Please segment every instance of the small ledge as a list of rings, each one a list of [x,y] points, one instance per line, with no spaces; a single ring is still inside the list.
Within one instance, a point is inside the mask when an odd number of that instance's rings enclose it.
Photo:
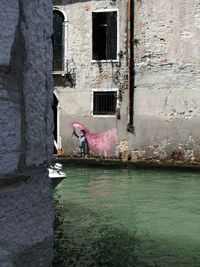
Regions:
[[[78,166],[94,166],[103,167],[126,168],[157,169],[175,170],[186,171],[186,170],[190,171],[200,171],[200,162],[187,162],[177,161],[173,162],[154,160],[149,160],[123,161],[122,159],[106,158],[108,159],[94,158],[93,157],[87,158],[82,158],[75,156],[58,156],[54,155],[54,161],[62,163],[63,165],[66,164],[69,166],[70,164],[74,165],[75,164]]]
[[[54,71],[53,70],[52,75],[59,75],[64,76],[69,72],[65,71]]]
[[[6,174],[8,175],[0,175],[0,188],[4,187],[15,186],[20,185],[22,183],[27,181],[29,177],[30,176],[18,175],[10,175]]]
[[[110,59],[106,60],[91,60],[91,63],[95,64],[96,62],[96,64],[107,63],[119,63],[119,59],[115,59],[111,60],[113,59]]]

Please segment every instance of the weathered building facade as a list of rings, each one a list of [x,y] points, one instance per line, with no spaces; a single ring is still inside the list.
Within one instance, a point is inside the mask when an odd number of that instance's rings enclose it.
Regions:
[[[52,44],[51,40],[52,30],[52,4],[50,0],[18,0],[1,0],[0,5],[0,33],[1,37],[0,50],[0,122],[0,145],[1,149],[0,154],[0,267],[7,267],[18,266],[22,267],[29,266],[51,266],[53,241],[53,223],[52,190],[46,167],[52,156],[53,132],[52,101],[53,97],[52,68]]]
[[[75,153],[77,148],[70,125],[74,122],[79,122],[86,126],[93,142],[91,150],[97,155],[108,155],[136,160],[141,159],[195,161],[200,161],[200,148],[199,125],[200,107],[199,88],[200,84],[199,71],[199,57],[200,41],[198,37],[200,29],[200,10],[199,1],[193,0],[167,1],[163,0],[147,1],[142,0],[128,1],[116,0],[84,1],[54,0],[54,90],[56,98],[57,113],[55,119],[57,124],[55,136],[59,148],[64,148],[65,154],[69,155]],[[132,1],[131,13],[129,5]]]

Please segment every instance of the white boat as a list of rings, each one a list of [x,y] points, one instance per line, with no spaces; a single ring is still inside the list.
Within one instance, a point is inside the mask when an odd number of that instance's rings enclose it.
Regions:
[[[55,165],[51,165],[48,167],[49,177],[53,182],[53,185],[54,187],[58,185],[62,180],[66,178],[66,174],[62,171],[62,164],[58,163],[53,164]]]

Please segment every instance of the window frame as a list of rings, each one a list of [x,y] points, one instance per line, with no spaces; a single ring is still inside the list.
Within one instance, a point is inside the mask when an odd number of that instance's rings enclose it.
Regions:
[[[91,96],[91,114],[93,117],[110,118],[115,118],[117,114],[116,113],[115,111],[115,114],[104,114],[106,115],[100,114],[94,114],[93,105],[94,107],[94,93],[97,92],[115,92],[117,93],[116,106],[116,111],[119,105],[119,89],[117,88],[94,88],[96,89],[92,89]]]
[[[67,38],[68,36],[68,26],[69,22],[67,18],[67,16],[64,10],[59,7],[55,6],[53,8],[53,12],[59,12],[63,15],[64,19],[62,23],[63,31],[62,41],[63,43],[63,55],[62,70],[53,70],[52,68],[52,74],[55,75],[60,75],[64,76],[67,72],[67,60],[68,42]]]
[[[100,62],[104,63],[115,62],[119,62],[119,45],[120,41],[119,32],[119,10],[115,8],[111,9],[101,9],[93,10],[91,13],[91,29],[93,24],[92,15],[94,13],[98,13],[113,12],[117,12],[117,58],[115,59],[107,59],[109,60],[104,59],[100,60],[96,60],[92,58],[93,57],[93,52],[92,50],[91,56],[92,59],[91,60],[92,63]],[[93,45],[93,44],[92,42],[91,45],[91,49]],[[92,32],[92,39],[93,37],[93,30]]]

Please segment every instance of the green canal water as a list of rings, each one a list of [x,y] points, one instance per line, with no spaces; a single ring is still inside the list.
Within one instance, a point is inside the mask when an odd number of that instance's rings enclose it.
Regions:
[[[57,188],[55,194],[55,248],[54,267],[82,266],[80,267],[90,266],[143,267],[147,266],[162,267],[200,267],[200,174],[196,172],[190,172],[151,170],[137,170],[102,168],[93,168],[69,166],[64,169],[68,177]]]

